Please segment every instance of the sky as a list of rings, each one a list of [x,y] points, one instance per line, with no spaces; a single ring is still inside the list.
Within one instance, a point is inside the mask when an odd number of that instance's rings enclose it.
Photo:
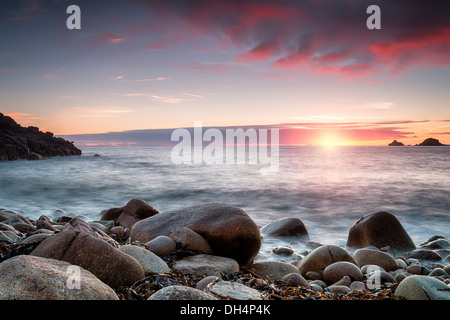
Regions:
[[[191,128],[195,121],[201,121],[204,127],[278,128],[283,131],[281,143],[297,145],[385,145],[395,139],[408,144],[416,144],[431,136],[450,145],[450,1],[280,0],[235,1],[189,0],[152,1],[136,0],[120,1],[0,0],[0,112],[10,116],[24,126],[32,125],[61,136],[72,137],[78,144],[140,144],[136,136],[144,132],[169,132],[175,128]],[[66,23],[71,14],[66,13],[67,6],[79,5],[81,29],[68,29]],[[368,29],[366,23],[371,14],[365,11],[372,4],[379,5],[381,29]]]

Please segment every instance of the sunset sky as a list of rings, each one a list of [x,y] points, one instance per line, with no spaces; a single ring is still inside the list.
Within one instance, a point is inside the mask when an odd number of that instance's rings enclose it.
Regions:
[[[47,0],[1,1],[0,20],[0,112],[8,115],[24,126],[33,125],[60,135],[93,134],[151,129],[167,129],[193,126],[194,121],[201,121],[205,127],[270,127],[290,130],[287,144],[384,145],[395,139],[408,144],[416,144],[431,136],[450,145],[450,1],[373,0],[221,1],[202,0],[176,1],[69,1]],[[381,30],[370,30],[366,27],[367,7],[376,3],[381,9]],[[68,30],[66,8],[73,3],[81,8],[81,30]]]

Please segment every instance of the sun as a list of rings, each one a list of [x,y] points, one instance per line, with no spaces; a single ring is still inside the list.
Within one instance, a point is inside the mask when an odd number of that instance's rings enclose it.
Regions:
[[[337,134],[333,133],[328,133],[324,135],[318,140],[318,145],[328,148],[332,148],[340,146],[344,146],[348,144],[346,143],[342,140],[340,138]]]

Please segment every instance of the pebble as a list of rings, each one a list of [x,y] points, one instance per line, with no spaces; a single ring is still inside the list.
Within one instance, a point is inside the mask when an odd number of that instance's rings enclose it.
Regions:
[[[254,272],[263,278],[268,278],[273,281],[280,280],[285,276],[291,273],[296,273],[300,274],[299,270],[294,266],[286,262],[278,261],[266,261],[262,262],[259,262],[252,265]]]
[[[218,298],[228,300],[262,300],[262,295],[258,290],[248,287],[242,284],[237,282],[225,281],[220,281],[218,282],[212,282],[208,284],[204,291]]]
[[[351,292],[351,290],[349,287],[341,285],[333,285],[328,287],[325,289],[331,293],[336,294],[347,294]]]
[[[409,255],[410,258],[420,259],[429,260],[441,260],[441,256],[437,253],[432,250],[428,249],[415,249],[417,250],[413,250]]]
[[[295,250],[291,247],[285,246],[278,246],[273,249],[272,252],[278,255],[291,255],[293,254]]]

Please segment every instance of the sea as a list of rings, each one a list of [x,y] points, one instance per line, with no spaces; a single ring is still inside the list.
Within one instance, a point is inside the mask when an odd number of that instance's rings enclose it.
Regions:
[[[15,210],[32,219],[45,215],[55,219],[63,214],[83,217],[88,220],[99,220],[103,211],[110,208],[123,206],[133,198],[144,199],[160,212],[188,206],[216,202],[232,204],[242,209],[261,227],[279,218],[296,217],[303,221],[308,231],[310,241],[345,246],[350,228],[362,216],[375,211],[387,211],[395,215],[416,244],[423,242],[435,234],[450,238],[450,147],[430,147],[338,146],[334,147],[304,146],[280,147],[278,169],[267,172],[261,169],[266,165],[261,163],[175,164],[171,158],[173,147],[107,146],[81,147],[83,155],[79,156],[49,158],[41,161],[20,160],[0,163],[0,208]],[[264,237],[261,249],[256,259],[278,259],[271,251],[278,246],[287,245],[299,252],[309,245],[294,238]]]

